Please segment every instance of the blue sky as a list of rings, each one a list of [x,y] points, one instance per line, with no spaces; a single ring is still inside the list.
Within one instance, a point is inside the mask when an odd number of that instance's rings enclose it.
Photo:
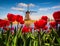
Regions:
[[[18,10],[26,11],[27,9],[27,4],[30,4],[30,8],[29,6],[30,11],[37,11],[37,13],[31,13],[30,15],[31,19],[35,19],[33,20],[39,19],[42,15],[46,15],[47,16],[51,19],[53,14],[55,11],[59,11],[60,9],[60,0],[0,0],[0,17],[1,19],[6,18],[6,17],[8,13],[19,14],[23,16],[24,18],[25,14],[25,13]]]

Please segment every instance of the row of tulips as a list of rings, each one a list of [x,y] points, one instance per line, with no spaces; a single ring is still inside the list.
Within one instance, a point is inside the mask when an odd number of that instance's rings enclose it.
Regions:
[[[24,24],[24,21],[22,16],[20,15],[16,15],[9,13],[7,15],[8,20],[4,20],[0,19],[0,30],[1,28],[0,33],[0,46],[60,46],[60,38],[58,34],[59,34],[59,32],[58,25],[60,21],[59,22],[60,17],[59,19],[60,11],[57,12],[56,11],[53,15],[53,16],[55,20],[55,21],[48,22],[48,17],[46,16],[42,16],[41,19],[38,20],[34,22],[34,27],[28,26]],[[14,24],[13,23],[15,20],[17,23],[17,29],[16,27],[12,28]],[[21,26],[22,27],[19,27],[19,23]],[[56,18],[56,16],[57,16],[57,17]],[[57,21],[58,21],[58,22],[57,23]],[[48,26],[47,27],[47,25],[48,25]],[[9,27],[10,26],[12,27]]]

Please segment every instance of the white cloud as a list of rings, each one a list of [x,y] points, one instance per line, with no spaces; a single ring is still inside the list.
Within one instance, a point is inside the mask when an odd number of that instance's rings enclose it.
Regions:
[[[51,8],[41,8],[38,10],[42,11],[46,11],[50,9]]]
[[[23,8],[11,7],[12,10],[18,10],[23,11],[24,9]]]
[[[30,3],[29,6],[35,6],[35,4]]]
[[[60,4],[59,6],[54,6],[52,7],[53,9],[58,8],[60,8]]]
[[[27,7],[27,4],[23,3],[18,3],[18,7],[19,6]]]
[[[56,6],[53,6],[49,8],[39,8],[40,11],[46,11],[52,9],[52,10],[55,9],[60,8],[60,5]]]
[[[28,5],[33,7],[34,6],[36,5],[31,3],[30,4],[22,3],[18,3],[18,7],[19,6],[27,7]]]
[[[18,10],[23,11],[27,8],[24,7],[27,7],[29,5],[30,8],[30,6],[34,7],[36,5],[31,3],[30,4],[23,3],[19,3],[18,2],[17,7],[11,7],[12,10]]]

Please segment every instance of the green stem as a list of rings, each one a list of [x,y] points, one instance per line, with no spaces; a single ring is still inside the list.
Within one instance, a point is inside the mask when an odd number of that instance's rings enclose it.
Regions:
[[[26,41],[24,39],[24,46],[26,46]]]
[[[31,46],[31,42],[33,41],[30,40],[29,46]]]
[[[9,46],[9,42],[8,43],[7,41],[6,46]]]
[[[41,37],[39,36],[41,36],[39,31],[38,33],[38,46],[41,46]]]

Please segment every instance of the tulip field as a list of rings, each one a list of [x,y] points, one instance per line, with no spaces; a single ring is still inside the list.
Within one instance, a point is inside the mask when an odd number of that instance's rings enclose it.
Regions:
[[[60,27],[59,24],[60,24],[60,11],[55,12],[52,14],[52,16],[54,19],[53,21],[48,21],[49,18],[47,16],[43,16],[40,19],[33,22],[32,24],[29,25],[29,24],[25,24],[25,21],[24,19],[23,16],[20,15],[11,14],[11,13],[9,13],[7,14],[7,20],[4,20],[4,19],[0,19],[0,46],[60,46]],[[16,21],[17,23],[16,23],[16,26],[13,26],[14,24],[13,22],[15,22]],[[33,24],[33,25],[32,24]],[[32,25],[32,26],[31,26]]]

